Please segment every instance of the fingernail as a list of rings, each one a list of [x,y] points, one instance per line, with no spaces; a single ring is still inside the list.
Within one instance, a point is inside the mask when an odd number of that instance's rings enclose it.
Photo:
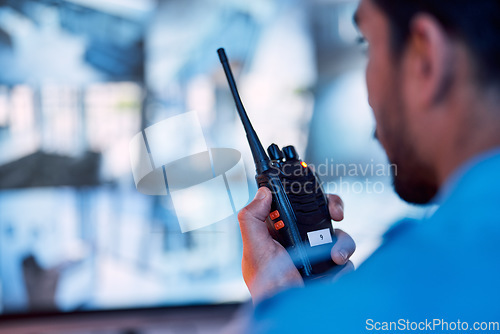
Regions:
[[[338,214],[339,213],[343,215],[344,211],[343,207],[339,204],[335,207],[337,207]]]
[[[264,199],[267,195],[267,193],[264,189],[260,188],[259,188],[256,194],[255,198],[256,200],[260,200]]]
[[[338,251],[340,252],[338,252],[344,261],[344,262],[347,261],[348,257],[348,255],[346,251],[342,249],[340,250]]]

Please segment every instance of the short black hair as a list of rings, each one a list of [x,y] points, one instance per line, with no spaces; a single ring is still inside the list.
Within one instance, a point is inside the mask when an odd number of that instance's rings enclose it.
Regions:
[[[425,13],[434,17],[449,34],[464,41],[473,56],[477,70],[477,76],[480,83],[500,86],[500,0],[372,0],[387,16],[390,23],[393,52],[399,56],[407,44],[410,33],[410,24],[413,17],[420,13]]]

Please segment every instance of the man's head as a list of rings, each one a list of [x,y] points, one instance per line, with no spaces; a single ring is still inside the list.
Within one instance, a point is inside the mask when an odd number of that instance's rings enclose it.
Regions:
[[[369,98],[377,123],[376,134],[386,151],[390,161],[398,166],[394,180],[396,191],[404,200],[415,203],[426,203],[432,199],[442,183],[462,162],[484,150],[500,143],[496,130],[500,129],[500,113],[490,113],[491,101],[496,98],[500,80],[500,0],[362,0],[354,19],[369,45],[366,75]]]

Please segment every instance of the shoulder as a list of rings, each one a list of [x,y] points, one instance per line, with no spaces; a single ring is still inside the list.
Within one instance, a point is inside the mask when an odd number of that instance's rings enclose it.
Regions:
[[[472,321],[497,319],[500,314],[495,303],[500,297],[500,268],[497,264],[500,257],[500,178],[497,174],[500,169],[500,154],[490,159],[485,159],[460,175],[450,187],[441,206],[430,218],[419,221],[405,221],[396,225],[387,233],[384,244],[355,272],[344,277],[334,284],[314,284],[305,288],[286,291],[262,303],[256,307],[250,333],[287,333],[291,332],[336,333],[355,333],[369,330],[370,324],[379,321],[397,321],[401,319],[432,319],[439,318],[455,320],[469,317]]]
[[[440,224],[440,219],[433,220],[415,223],[407,222],[400,224],[392,230],[383,246],[379,249],[353,273],[332,284],[314,284],[305,288],[286,291],[256,306],[251,333],[278,333],[299,332],[330,333],[352,333],[366,331],[374,322],[404,319],[463,317],[467,315],[487,318],[498,313],[492,305],[493,300],[500,298],[500,269],[492,265],[495,258],[500,256],[498,249],[488,249],[462,237],[456,238],[451,230],[448,236],[427,228],[435,224]],[[474,249],[469,249],[468,244],[473,245]]]

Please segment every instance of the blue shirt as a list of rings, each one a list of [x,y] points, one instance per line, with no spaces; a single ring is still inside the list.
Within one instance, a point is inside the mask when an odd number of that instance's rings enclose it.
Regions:
[[[438,195],[439,207],[431,217],[417,221],[402,221],[388,233],[382,246],[354,272],[343,277],[338,282],[331,284],[317,283],[304,288],[285,291],[257,305],[248,333],[401,333],[458,332],[485,333],[500,332],[498,328],[489,331],[471,330],[475,326],[486,326],[481,322],[500,322],[500,150],[482,155],[467,163],[449,179]],[[464,331],[452,330],[453,326],[458,326]]]

